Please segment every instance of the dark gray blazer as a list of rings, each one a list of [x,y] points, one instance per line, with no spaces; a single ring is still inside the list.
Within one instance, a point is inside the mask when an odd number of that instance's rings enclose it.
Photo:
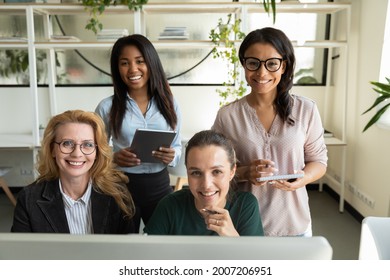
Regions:
[[[64,205],[59,187],[59,179],[52,181],[46,181],[32,184],[23,188],[18,195],[11,232],[29,232],[52,233],[70,233],[64,208]],[[91,198],[92,215],[93,229],[95,234],[123,234],[135,232],[132,220],[126,219],[113,197],[96,192],[92,187]]]

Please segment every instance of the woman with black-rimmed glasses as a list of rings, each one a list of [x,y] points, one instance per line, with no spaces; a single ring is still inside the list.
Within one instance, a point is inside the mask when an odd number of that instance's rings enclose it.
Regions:
[[[248,95],[220,109],[218,113],[212,128],[231,139],[235,148],[239,165],[236,173],[241,181],[241,188],[251,192],[258,198],[265,236],[312,236],[311,221],[306,185],[321,178],[326,173],[327,159],[327,149],[324,142],[323,128],[318,109],[315,102],[305,97],[295,95],[290,93],[293,83],[293,78],[295,63],[294,49],[288,37],[280,30],[268,27],[250,32],[243,41],[239,50],[240,61],[244,68],[246,81],[251,90]],[[277,180],[261,181],[261,177],[279,174],[293,174],[302,173],[303,177],[291,182],[287,180]]]
[[[128,179],[124,174],[116,169],[112,162],[112,152],[107,140],[103,121],[96,113],[73,110],[54,116],[49,122],[45,131],[38,159],[38,178],[34,183],[22,189],[18,196],[11,232],[67,233],[76,234],[123,234],[135,232],[132,218],[134,214],[134,206],[132,198],[126,187]]]

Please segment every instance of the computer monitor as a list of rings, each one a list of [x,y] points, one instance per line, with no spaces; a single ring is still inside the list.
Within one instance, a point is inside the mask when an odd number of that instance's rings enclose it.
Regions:
[[[35,259],[42,260],[50,259],[55,260],[176,260],[289,260],[332,259],[332,249],[325,237],[229,237],[207,236],[176,236],[116,235],[82,235],[27,233],[0,233],[0,259],[15,260],[31,260]]]

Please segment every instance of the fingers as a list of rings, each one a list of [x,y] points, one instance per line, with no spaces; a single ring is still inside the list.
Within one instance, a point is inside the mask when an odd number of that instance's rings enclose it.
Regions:
[[[268,167],[274,167],[275,165],[276,164],[272,161],[267,159],[258,159],[253,161],[252,161],[251,165],[256,166],[258,165],[260,169],[260,167],[270,168]]]
[[[230,218],[230,215],[218,214],[212,214],[214,215],[209,215],[205,220],[207,225],[207,229],[217,232],[219,236],[239,236],[239,235],[234,226]],[[217,216],[213,218],[209,217],[212,216]]]
[[[159,159],[166,164],[167,164],[171,163],[174,159],[175,155],[175,150],[171,148],[161,147],[160,147],[158,151],[154,151],[152,152],[153,156]]]
[[[221,218],[206,218],[205,221],[207,225],[208,228],[211,229],[210,227],[213,226],[219,227],[223,227],[226,223],[226,221],[223,217]]]
[[[230,219],[230,215],[228,211],[225,209],[216,209],[212,207],[214,209],[201,209],[202,214],[205,220],[205,222],[208,226],[212,225],[217,226],[221,226],[225,225],[228,220]]]
[[[275,172],[279,171],[275,168],[275,163],[269,160],[265,160],[261,159],[262,160],[256,160],[251,163],[250,168],[250,179],[252,183],[258,186],[261,186],[266,185],[266,182],[259,182],[257,179],[261,177],[272,176]]]
[[[132,167],[141,164],[141,160],[137,157],[137,155],[132,152],[128,149],[126,148],[114,153],[114,161],[118,166],[125,167]],[[175,156],[175,150],[171,148],[167,148],[161,147],[158,151],[154,151],[152,152],[153,156],[161,160],[163,163],[168,164],[172,162]]]
[[[223,220],[221,219],[211,219],[214,221],[211,223],[217,226],[221,226],[220,225],[222,226]]]
[[[289,183],[288,181],[280,180],[276,180],[278,181],[273,181],[272,187],[273,187],[286,191],[296,191],[296,190],[301,187],[293,183]],[[269,181],[268,183],[270,183]]]
[[[115,153],[114,154],[114,162],[119,166],[126,167],[130,167],[135,166],[141,164],[140,158],[139,160],[136,155],[130,151],[126,149],[123,149]]]

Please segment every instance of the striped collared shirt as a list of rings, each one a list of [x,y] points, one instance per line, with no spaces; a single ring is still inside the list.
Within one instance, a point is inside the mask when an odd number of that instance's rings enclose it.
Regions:
[[[66,194],[64,192],[62,188],[61,181],[59,181],[60,191],[61,192],[65,208],[65,211],[68,223],[69,229],[71,234],[92,234],[93,232],[92,216],[91,209],[91,200],[90,200],[92,188],[92,182],[90,181],[86,190],[84,194],[80,199],[74,200]]]

